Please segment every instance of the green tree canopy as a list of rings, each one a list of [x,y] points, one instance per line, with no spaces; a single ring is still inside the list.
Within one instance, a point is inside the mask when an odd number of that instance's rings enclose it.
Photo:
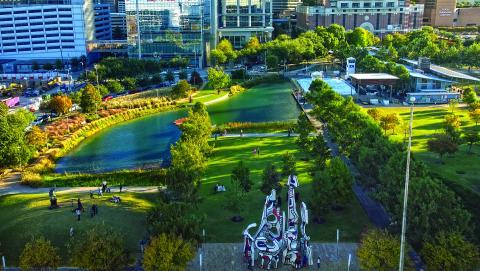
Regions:
[[[95,271],[113,271],[123,268],[128,262],[128,256],[124,244],[124,238],[115,231],[104,226],[95,226],[95,227],[82,234],[77,235],[71,239],[68,245],[70,254],[71,263],[75,266],[88,270]]]
[[[282,168],[281,170],[282,176],[286,177],[291,175],[295,175],[296,173],[296,162],[295,157],[292,153],[288,152],[284,153],[281,158],[282,162]]]
[[[115,93],[117,94],[123,92],[125,90],[122,84],[119,82],[115,80],[109,80],[111,81],[107,81],[106,86],[109,92],[111,93]]]
[[[14,114],[9,114],[7,106],[3,103],[0,102],[0,167],[21,166],[26,164],[30,159],[32,155],[32,149],[26,140],[26,129],[34,119],[33,115],[29,112],[23,109],[17,110]]]
[[[230,83],[230,76],[223,71],[224,70],[218,67],[217,67],[215,68],[209,68],[208,71],[208,79],[209,83],[213,88],[217,90],[222,89],[229,87]]]
[[[453,233],[439,232],[432,241],[425,243],[421,251],[421,253],[425,261],[428,270],[474,270],[480,265],[480,254],[478,248],[473,244],[465,240],[465,239],[461,234]]]
[[[58,253],[58,249],[53,246],[50,241],[47,240],[42,237],[38,238],[34,238],[26,244],[20,256],[19,263],[20,261],[20,268],[23,270],[31,270],[36,271],[51,270],[55,270],[59,266],[61,259]]]
[[[161,234],[161,235],[152,238],[149,244],[146,248],[143,257],[143,268],[147,271],[167,270],[172,271],[178,271],[185,270],[188,263],[195,257],[195,248],[189,243],[180,238],[170,235]]]
[[[82,94],[80,104],[82,111],[88,113],[92,113],[97,111],[101,103],[102,99],[102,97],[98,89],[92,85],[88,83],[85,87],[81,92]]]
[[[64,95],[58,95],[56,96],[55,96],[50,100],[49,105],[50,109],[60,115],[68,113],[72,107],[72,101],[68,96]]]
[[[278,192],[277,193],[281,190],[280,179],[280,175],[277,170],[275,166],[271,163],[267,164],[263,171],[262,178],[262,185],[260,189],[264,194],[270,194],[271,190],[274,189]]]
[[[180,80],[172,89],[172,95],[177,98],[184,98],[189,96],[190,95],[191,87],[189,83],[185,80]]]
[[[250,178],[250,169],[245,165],[243,161],[239,161],[239,162],[235,168],[234,167],[232,171],[231,178],[232,182],[235,182],[239,184],[245,192],[249,192],[251,188],[253,183],[251,179]]]

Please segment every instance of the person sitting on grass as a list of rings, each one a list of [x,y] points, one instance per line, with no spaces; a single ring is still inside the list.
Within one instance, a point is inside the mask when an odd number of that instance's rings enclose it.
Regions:
[[[121,198],[117,196],[114,195],[110,200],[110,202],[115,203],[121,203]]]

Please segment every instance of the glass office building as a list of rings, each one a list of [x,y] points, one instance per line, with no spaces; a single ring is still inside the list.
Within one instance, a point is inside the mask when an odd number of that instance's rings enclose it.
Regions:
[[[209,29],[209,1],[198,0],[128,0],[125,3],[128,40],[129,48],[129,56],[142,58],[169,59],[176,57],[182,57],[190,59],[190,65],[200,66],[204,62],[205,40],[205,31]]]

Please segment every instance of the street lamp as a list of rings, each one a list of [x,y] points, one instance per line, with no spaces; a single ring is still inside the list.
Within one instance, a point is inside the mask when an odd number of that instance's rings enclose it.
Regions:
[[[94,68],[96,72],[96,79],[97,87],[99,85],[98,70],[98,65],[96,64],[95,63]]]
[[[399,271],[404,271],[404,265],[405,243],[406,221],[407,209],[408,198],[409,178],[410,157],[411,155],[411,140],[412,134],[413,116],[413,112],[415,97],[411,97],[410,100],[411,105],[410,110],[409,134],[407,153],[405,181],[404,197],[403,206],[402,224],[401,239],[400,256],[399,267]]]

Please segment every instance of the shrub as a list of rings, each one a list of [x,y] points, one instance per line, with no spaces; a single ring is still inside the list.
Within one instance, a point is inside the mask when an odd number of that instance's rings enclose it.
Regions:
[[[246,89],[239,85],[234,85],[230,87],[230,91],[229,93],[230,95],[234,95],[238,93],[242,92]]]
[[[29,186],[35,188],[40,187],[42,184],[42,179],[40,175],[40,174],[28,171],[24,171],[21,176],[21,183],[22,185]]]

